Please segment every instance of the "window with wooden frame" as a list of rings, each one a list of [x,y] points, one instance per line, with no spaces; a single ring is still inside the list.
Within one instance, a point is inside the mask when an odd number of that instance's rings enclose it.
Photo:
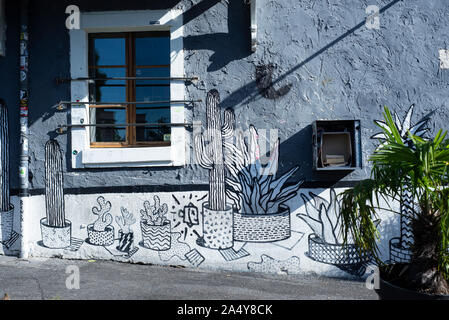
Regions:
[[[171,124],[170,87],[170,77],[171,73],[170,58],[170,31],[152,31],[150,32],[96,33],[89,33],[89,78],[96,79],[89,84],[89,101],[93,101],[89,108],[89,118],[90,124],[101,125],[90,127],[90,144],[92,148],[126,148],[160,146],[171,146],[171,129],[169,125],[163,127],[164,123]],[[145,80],[134,79],[143,77]]]

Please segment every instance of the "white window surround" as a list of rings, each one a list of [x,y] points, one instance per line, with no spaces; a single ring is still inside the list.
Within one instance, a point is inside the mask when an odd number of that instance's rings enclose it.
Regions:
[[[182,10],[145,10],[143,11],[126,11],[81,13],[81,24],[79,30],[70,30],[70,50],[71,78],[81,78],[89,76],[88,67],[88,33],[113,32],[164,31],[171,31],[171,77],[184,77],[183,29]],[[171,146],[167,147],[129,148],[90,148],[89,128],[72,128],[72,168],[76,169],[89,168],[97,168],[183,166],[186,164],[186,129],[182,127],[173,127],[171,134]],[[71,85],[71,101],[89,102],[89,90],[87,81],[81,82],[74,81]],[[71,109],[71,120],[73,124],[89,123],[89,105],[79,106],[74,104]],[[185,82],[171,81],[171,101],[185,100]],[[172,104],[171,109],[171,123],[185,123],[185,111],[184,104]]]
[[[5,56],[6,52],[6,25],[5,6],[5,0],[0,0],[0,56]]]

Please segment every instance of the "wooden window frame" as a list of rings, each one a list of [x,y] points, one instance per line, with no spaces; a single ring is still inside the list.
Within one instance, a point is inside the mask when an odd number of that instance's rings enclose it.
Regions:
[[[136,68],[167,68],[171,69],[171,64],[167,65],[136,65],[136,46],[135,40],[137,34],[146,37],[164,34],[170,39],[170,31],[144,31],[140,32],[118,32],[90,33],[88,36],[88,69],[91,76],[91,69],[108,68],[126,68],[125,77],[130,78],[136,77]],[[93,45],[94,39],[117,38],[122,36],[125,40],[125,65],[105,65],[98,66],[94,65],[92,60],[93,54]],[[138,142],[136,139],[136,126],[130,126],[126,128],[126,142],[92,142],[90,137],[90,148],[134,148],[157,147],[170,147],[172,142],[155,141],[151,142]],[[126,109],[126,124],[135,124],[137,107],[135,104],[123,105],[97,105],[93,104],[88,106],[89,111],[93,108],[119,108]],[[136,80],[125,80],[126,94],[126,101],[131,102],[136,101]],[[171,111],[170,105],[166,107]],[[171,90],[170,84],[166,84]]]

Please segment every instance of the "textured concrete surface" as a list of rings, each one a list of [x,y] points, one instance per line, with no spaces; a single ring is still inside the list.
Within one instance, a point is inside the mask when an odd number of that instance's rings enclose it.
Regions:
[[[0,257],[0,294],[2,298],[6,292],[12,300],[377,300],[376,292],[366,289],[364,282],[307,276],[273,276],[242,273],[219,273],[176,268],[124,264],[98,261],[84,262],[53,259],[47,260],[38,259],[25,261],[9,257]],[[77,266],[80,272],[80,290],[67,290],[66,281],[69,276],[66,272],[68,266]]]
[[[436,109],[439,115],[433,119],[432,129],[445,127],[449,119],[447,88],[449,80],[448,70],[439,69],[439,50],[447,48],[447,16],[449,1],[433,0],[386,0],[372,1],[362,0],[296,1],[266,0],[258,8],[258,48],[255,54],[250,53],[249,10],[243,1],[191,0],[165,0],[93,1],[81,0],[76,2],[82,11],[132,10],[151,9],[180,8],[184,10],[186,76],[197,75],[202,81],[188,87],[188,98],[203,99],[210,89],[217,88],[222,96],[222,106],[235,108],[238,124],[245,129],[252,123],[259,129],[278,129],[282,141],[280,170],[285,171],[296,165],[302,165],[293,180],[304,178],[308,181],[357,180],[368,176],[368,167],[347,176],[318,175],[312,172],[311,153],[311,123],[317,119],[362,119],[364,162],[374,147],[370,138],[377,130],[372,120],[381,118],[382,108],[386,104],[403,116],[410,105],[416,104],[416,118]],[[31,3],[30,99],[32,188],[44,188],[44,144],[49,137],[55,137],[54,128],[68,120],[66,114],[54,112],[50,107],[59,101],[70,98],[70,87],[66,85],[55,86],[54,77],[69,77],[69,39],[65,24],[65,9],[72,1],[38,0]],[[66,171],[65,184],[67,188],[166,184],[173,185],[207,184],[207,172],[196,166],[172,169],[100,170]],[[11,110],[11,140],[19,140],[18,91],[18,1],[8,1],[7,57],[0,59],[0,96],[6,100]],[[264,99],[258,92],[255,80],[256,66],[270,63],[276,64],[273,81],[275,90],[289,83],[293,86],[288,94],[275,100]],[[379,30],[365,28],[366,8],[374,3],[381,9]],[[205,105],[201,104],[187,111],[188,120],[204,121]],[[70,136],[62,135],[57,137],[69,160]],[[12,159],[18,159],[18,143],[12,143]],[[18,163],[13,160],[11,172],[18,172]],[[16,174],[12,176],[14,189],[18,187],[18,179]]]

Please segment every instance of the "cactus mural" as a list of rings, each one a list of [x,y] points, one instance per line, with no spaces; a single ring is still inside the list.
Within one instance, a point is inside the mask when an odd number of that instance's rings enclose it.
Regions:
[[[92,210],[93,214],[99,216],[96,222],[88,226],[88,242],[93,245],[98,246],[111,246],[114,242],[114,227],[112,226],[113,218],[111,214],[109,213],[112,207],[111,202],[106,201],[104,197],[100,196],[97,200],[99,207],[93,207]]]
[[[136,220],[133,215],[126,209],[122,207],[121,210],[122,216],[117,216],[116,219],[117,224],[122,228],[119,231],[119,244],[116,250],[129,253],[133,248],[134,238],[134,234],[132,230],[131,231],[131,226],[135,224]]]
[[[141,212],[141,225],[143,245],[146,248],[157,251],[165,251],[171,248],[171,222],[165,217],[168,212],[168,205],[164,203],[161,205],[159,196],[154,196],[154,205],[152,206],[149,201],[144,201],[144,208]]]
[[[65,219],[65,208],[63,184],[63,175],[62,156],[59,144],[56,140],[51,140],[46,143],[45,150],[45,186],[46,218],[41,220],[41,229],[43,244],[46,247],[53,249],[63,249],[71,246],[71,222]]]
[[[226,134],[234,125],[232,122],[235,118],[226,110],[223,124],[221,114],[219,107],[220,99],[218,91],[213,90],[208,93],[206,102],[207,128],[205,134],[195,136],[195,150],[197,159],[202,167],[209,170],[209,201],[203,205],[203,238],[198,240],[198,244],[211,249],[227,249],[233,247],[233,207],[227,203],[226,198],[225,172],[224,155],[224,141],[227,137]]]
[[[10,185],[9,176],[10,172],[9,163],[9,128],[8,113],[6,103],[2,100],[0,100],[0,186],[1,190],[0,197],[0,209],[1,213],[0,220],[0,241],[8,241],[12,236],[13,222],[14,208],[10,202]]]

